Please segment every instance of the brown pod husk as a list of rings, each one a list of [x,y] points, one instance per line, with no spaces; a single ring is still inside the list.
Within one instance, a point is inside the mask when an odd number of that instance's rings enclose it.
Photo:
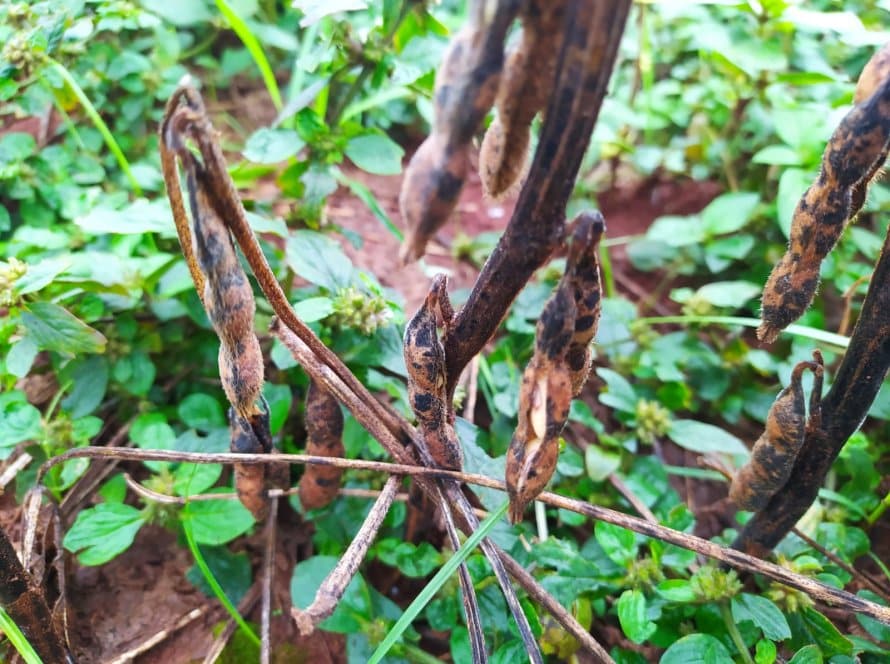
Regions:
[[[427,242],[448,219],[455,207],[466,178],[472,138],[493,104],[497,93],[503,61],[503,46],[506,33],[521,4],[516,0],[500,0],[495,3],[478,3],[471,11],[471,20],[452,39],[437,74],[434,92],[434,117],[432,133],[413,156],[406,170],[400,195],[400,209],[408,231],[399,255],[405,264],[423,256]]]
[[[513,523],[521,522],[525,508],[545,489],[555,469],[559,450],[559,437],[567,419],[572,398],[571,373],[565,361],[565,356],[574,331],[575,303],[567,281],[563,280],[546,304],[537,325],[535,352],[524,373],[520,389],[517,427],[509,445],[506,462],[506,483],[510,505],[509,516]]]
[[[764,432],[756,442],[749,460],[733,477],[728,495],[739,509],[754,511],[762,510],[769,501],[787,482],[804,441],[807,425],[802,378],[803,371],[810,368],[815,374],[810,417],[818,416],[818,403],[821,396],[821,380],[822,372],[821,355],[817,355],[817,362],[802,362],[797,364],[792,373],[790,384],[779,393],[768,414]]]
[[[573,397],[577,397],[585,385],[589,375],[591,363],[591,344],[596,335],[602,308],[601,295],[601,284],[597,252],[600,241],[605,231],[605,221],[598,211],[580,213],[570,226],[570,242],[567,265],[567,274],[573,293],[576,310],[573,336],[567,351],[566,361],[571,372],[572,390]]]
[[[768,343],[774,341],[780,331],[799,318],[811,304],[818,284],[821,263],[837,242],[847,222],[858,212],[865,200],[868,185],[882,166],[887,156],[890,139],[890,78],[884,78],[869,97],[858,104],[845,116],[831,137],[823,156],[820,174],[800,200],[793,216],[788,250],[773,269],[764,288],[762,299],[762,323],[757,332],[759,338]],[[863,92],[872,86],[870,73],[869,81],[863,84]],[[881,70],[877,65],[872,71]]]
[[[268,514],[269,506],[268,496],[266,488],[266,474],[264,466],[243,464],[234,463],[235,487],[240,501],[258,521],[264,520]],[[233,408],[229,408],[229,415],[231,438],[230,448],[233,453],[252,454],[268,452],[263,442],[257,434],[257,430],[250,420],[239,415]]]
[[[462,457],[460,445],[451,423],[451,413],[447,403],[445,352],[437,332],[437,320],[450,318],[450,314],[443,311],[443,306],[450,312],[450,305],[447,298],[446,281],[442,275],[437,275],[426,298],[406,327],[403,345],[403,350],[408,376],[409,402],[416,416],[429,452],[434,462],[441,467],[456,470],[462,468]]]
[[[562,25],[565,9],[565,0],[531,0],[524,7],[521,17],[523,28],[520,43],[507,59],[495,102],[497,116],[485,134],[480,151],[479,170],[485,194],[498,201],[509,194],[526,170],[531,123],[537,113],[544,110],[556,79],[556,63],[563,35]]]
[[[344,457],[345,450],[342,440],[344,421],[337,399],[311,379],[306,398],[306,413],[305,418],[307,433],[306,453],[313,456]],[[339,490],[343,471],[338,467],[309,464],[299,482],[299,500],[304,509],[316,509],[328,505],[336,496]]]

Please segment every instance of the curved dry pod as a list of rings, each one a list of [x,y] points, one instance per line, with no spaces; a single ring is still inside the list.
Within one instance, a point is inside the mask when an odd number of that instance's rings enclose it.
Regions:
[[[566,0],[531,0],[522,8],[521,19],[523,28],[520,42],[507,58],[495,103],[497,115],[485,134],[480,150],[479,170],[485,194],[496,200],[504,198],[518,182],[527,167],[527,155],[530,142],[530,125],[536,114],[544,110],[556,79],[556,64],[564,33],[562,26],[566,4]]]
[[[506,33],[521,4],[518,0],[480,0],[470,12],[471,19],[453,38],[437,75],[434,93],[434,118],[432,132],[411,159],[406,170],[400,195],[400,206],[407,230],[400,256],[405,264],[423,256],[427,242],[448,219],[455,207],[466,177],[472,138],[495,100],[504,58],[503,49]]]
[[[810,369],[815,376],[810,409],[810,418],[818,416],[823,371],[821,355],[816,355],[816,362],[802,362],[797,364],[792,373],[790,384],[779,393],[768,414],[764,432],[756,442],[749,460],[733,477],[728,495],[739,509],[754,511],[764,508],[770,500],[787,482],[805,438],[807,426],[802,378],[803,370]]]
[[[565,355],[574,333],[575,305],[571,290],[566,280],[562,280],[558,288],[547,302],[537,325],[535,353],[523,374],[519,398],[518,423],[507,452],[506,467],[506,482],[510,505],[509,514],[511,521],[515,523],[521,520],[525,509],[545,488],[555,470],[559,449],[559,436],[567,420],[572,397],[571,373],[565,361]]]
[[[780,331],[799,318],[811,304],[818,284],[821,263],[837,242],[847,223],[859,210],[864,202],[868,186],[886,159],[890,145],[890,77],[885,77],[874,87],[871,95],[856,105],[843,119],[833,134],[823,156],[820,174],[798,203],[793,216],[788,250],[773,269],[764,287],[762,299],[762,323],[757,332],[759,338],[768,343],[774,341]],[[877,73],[885,73],[886,46],[872,68],[866,67],[867,78],[857,94],[863,94],[871,89]]]
[[[306,397],[305,419],[307,434],[306,453],[313,456],[344,457],[345,451],[342,439],[344,423],[343,415],[337,399],[311,379]],[[326,506],[336,497],[340,487],[343,469],[338,467],[315,464],[308,464],[299,482],[298,487],[300,503],[304,509],[314,509]]]

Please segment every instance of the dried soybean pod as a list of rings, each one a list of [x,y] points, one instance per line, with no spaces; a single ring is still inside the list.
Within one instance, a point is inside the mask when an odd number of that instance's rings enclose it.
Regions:
[[[486,132],[480,149],[479,170],[485,194],[496,200],[503,198],[520,179],[527,166],[527,154],[530,141],[530,125],[536,114],[544,109],[556,78],[556,62],[563,34],[562,25],[566,4],[565,0],[530,0],[520,13],[523,27],[520,43],[507,59],[495,102],[497,116]]]
[[[559,449],[559,436],[567,420],[572,396],[571,373],[565,361],[565,356],[574,331],[575,306],[573,297],[567,281],[563,280],[546,304],[537,325],[535,352],[523,374],[519,398],[518,422],[507,452],[506,467],[506,483],[510,503],[509,516],[513,524],[521,521],[525,508],[543,491],[555,470]]]
[[[885,78],[870,97],[853,108],[843,119],[833,134],[823,156],[820,174],[800,200],[793,216],[788,250],[773,269],[764,288],[762,300],[762,323],[757,332],[759,338],[768,343],[774,341],[780,331],[799,318],[812,302],[818,283],[821,262],[837,242],[847,222],[858,210],[865,198],[865,190],[886,157],[890,140],[890,78]]]
[[[890,78],[890,42],[875,53],[866,65],[859,78],[854,94],[854,103],[859,104],[870,97],[882,82]],[[867,196],[869,184],[873,181],[883,166],[888,154],[886,145],[882,156],[877,159],[867,176],[860,181],[853,189],[851,204],[851,217],[855,216],[863,206]]]
[[[400,209],[408,230],[399,255],[405,264],[423,256],[427,242],[448,219],[456,204],[468,171],[469,153],[473,136],[495,100],[504,56],[503,47],[506,33],[519,8],[520,0],[477,0],[471,9],[469,21],[453,38],[437,74],[434,92],[434,118],[432,132],[412,158],[406,170],[400,195]]]
[[[437,333],[437,320],[441,317],[446,325],[450,322],[452,311],[447,295],[447,281],[443,275],[437,275],[424,302],[406,327],[403,350],[408,376],[409,401],[415,413],[430,455],[440,467],[459,470],[462,466],[461,449],[456,435],[451,424],[451,410],[448,406],[446,388],[445,352]]]
[[[306,399],[306,411],[305,418],[307,433],[306,453],[314,456],[343,457],[345,452],[342,440],[344,422],[342,412],[336,399],[314,381],[310,381]],[[342,473],[342,468],[309,464],[299,482],[299,496],[301,504],[305,509],[314,509],[326,506],[335,498],[339,489]]]
[[[261,465],[253,465],[234,463],[234,470],[236,491],[240,501],[252,514],[259,521],[263,521],[268,514],[269,506],[266,488],[266,479],[265,468]],[[233,453],[248,454],[255,454],[267,452],[262,441],[257,434],[257,428],[262,429],[262,421],[254,422],[238,414],[233,407],[228,410],[230,426],[231,440],[230,449]],[[266,427],[268,431],[268,420],[266,416]]]
[[[748,462],[734,475],[730,488],[729,497],[740,509],[757,511],[766,506],[769,501],[787,482],[805,437],[806,427],[805,399],[801,382],[803,371],[810,368],[816,378],[811,401],[811,415],[813,405],[818,406],[818,399],[821,394],[821,381],[822,373],[821,356],[817,356],[817,362],[799,362],[793,370],[790,384],[779,393],[768,414],[764,432],[756,442]]]
[[[605,231],[605,221],[599,211],[579,213],[570,228],[570,242],[566,274],[572,287],[576,311],[574,331],[566,356],[566,361],[571,372],[572,388],[573,397],[577,397],[586,383],[590,371],[591,357],[590,345],[596,335],[601,311],[601,284],[597,253],[600,241]]]

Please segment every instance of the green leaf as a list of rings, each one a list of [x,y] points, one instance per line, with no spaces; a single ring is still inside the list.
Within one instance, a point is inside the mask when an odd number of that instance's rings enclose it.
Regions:
[[[0,394],[0,458],[6,458],[12,449],[3,450],[2,448],[11,448],[23,441],[38,439],[42,434],[43,429],[40,411],[28,402],[24,393],[18,390],[12,390],[4,394]]]
[[[731,281],[715,282],[704,285],[697,290],[694,297],[699,298],[717,307],[731,307],[735,309],[740,308],[753,298],[760,296],[762,287],[754,282],[740,281]]]
[[[795,636],[795,641],[818,644],[825,658],[830,658],[836,655],[853,655],[853,644],[843,636],[829,619],[813,608],[807,608],[795,615],[800,619],[799,625],[802,629]]]
[[[626,636],[635,643],[641,644],[649,638],[655,631],[657,627],[655,623],[647,618],[646,598],[640,590],[624,590],[617,603],[617,609],[620,625]]]
[[[207,432],[217,428],[226,426],[226,420],[221,406],[218,400],[208,394],[194,393],[183,398],[177,409],[180,419],[189,427],[203,432]]]
[[[74,419],[92,413],[101,403],[106,393],[109,377],[109,367],[107,357],[98,355],[90,355],[85,357],[75,358],[63,371],[63,375],[71,384],[71,390],[68,396],[63,400],[61,405]]]
[[[749,451],[742,441],[735,436],[716,426],[698,421],[685,419],[673,420],[667,433],[669,438],[681,447],[700,454],[715,453],[722,453],[736,455],[748,455]]]
[[[174,472],[173,492],[179,496],[188,496],[202,493],[214,485],[222,474],[222,464],[203,464],[181,463]]]
[[[701,213],[701,218],[709,235],[715,235],[732,233],[744,227],[753,214],[760,201],[760,195],[755,192],[732,192],[716,197]]]
[[[685,216],[678,216],[668,215],[655,219],[645,234],[647,239],[660,241],[672,247],[678,247],[702,243],[706,238],[705,228],[699,215]]]
[[[737,624],[748,619],[762,630],[764,636],[772,641],[782,641],[791,637],[791,630],[785,617],[777,606],[767,598],[747,593],[742,593],[732,598],[731,603],[732,617]]]
[[[349,140],[345,150],[346,156],[359,168],[369,173],[380,175],[398,175],[402,169],[401,165],[405,150],[386,135],[374,133],[357,136]]]
[[[760,639],[756,644],[754,661],[755,659],[755,664],[774,664],[777,657],[777,650],[776,646],[772,641],[765,639]]]
[[[69,268],[71,264],[70,258],[53,257],[45,259],[35,264],[29,264],[26,273],[14,282],[15,293],[20,296],[36,292],[48,285],[60,274]]]
[[[788,664],[823,664],[823,658],[822,653],[817,645],[812,644],[803,647],[796,652]]]
[[[315,322],[321,320],[330,315],[334,311],[333,300],[327,297],[319,296],[305,299],[294,303],[293,308],[297,315],[306,323]]]
[[[689,580],[683,579],[669,579],[660,582],[655,588],[657,594],[672,602],[679,602],[683,603],[696,601],[697,596]]]
[[[857,613],[856,618],[862,627],[873,637],[879,641],[890,644],[890,626],[880,622],[872,617]],[[864,598],[882,605],[886,607],[886,602],[876,594],[867,590],[859,590],[856,595]]]
[[[759,150],[751,159],[752,163],[763,164],[789,166],[800,166],[802,163],[802,157],[797,151],[786,145],[772,145]]]
[[[326,235],[311,230],[297,230],[286,243],[286,256],[288,264],[297,274],[312,283],[323,287],[332,293],[351,284],[354,270],[351,262],[338,243]]]
[[[247,592],[252,582],[251,565],[246,552],[232,553],[225,547],[199,547],[203,558],[213,575],[218,581],[227,598],[234,604],[238,604]],[[214,597],[214,592],[196,564],[186,572],[186,578],[196,587],[207,596]]]
[[[80,512],[71,528],[66,534],[63,541],[64,548],[76,554],[79,562],[84,565],[91,566],[104,564],[129,548],[144,522],[144,517],[141,511],[131,506],[119,503],[103,503],[91,508],[85,509]]]
[[[136,418],[131,426],[129,434],[131,440],[140,448],[152,450],[173,450],[176,439],[176,434],[162,413],[143,413]],[[170,462],[158,461],[145,461],[145,465],[153,471],[158,472],[170,466]]]
[[[384,563],[398,569],[406,576],[413,578],[421,578],[428,575],[441,564],[441,555],[429,542],[423,542],[415,547],[414,543],[388,538],[380,541],[376,548],[376,555]]]
[[[27,133],[19,132],[11,132],[0,137],[0,165],[10,165],[14,166],[23,162],[35,152],[37,144],[34,137]]]
[[[624,412],[635,413],[638,397],[630,383],[620,374],[610,369],[604,368],[596,368],[597,375],[606,383],[607,391],[600,393],[599,398],[600,403]]]
[[[308,27],[316,23],[325,17],[339,12],[363,10],[368,7],[367,0],[293,0],[292,5],[295,9],[302,11],[304,15],[300,22],[301,27]]]
[[[39,348],[73,355],[84,353],[101,353],[105,351],[106,338],[100,333],[86,324],[62,307],[50,302],[35,302],[30,304],[27,310],[22,311],[21,319],[30,336]]]
[[[599,482],[605,480],[609,475],[619,468],[621,462],[621,458],[620,454],[607,451],[594,443],[586,447],[584,456],[586,472],[592,481]]]
[[[290,588],[293,605],[301,610],[310,607],[321,584],[338,563],[339,559],[334,556],[315,556],[297,564],[292,573]],[[356,609],[363,609],[366,616],[370,609],[366,584],[360,573],[356,574],[350,581],[343,596],[334,612],[321,626],[328,631],[347,633],[359,630],[361,626],[358,617],[352,616]]]
[[[175,226],[172,220],[172,213],[165,197],[152,201],[142,198],[137,198],[130,204],[118,210],[106,204],[95,207],[86,214],[75,219],[75,223],[86,232],[94,235],[113,234],[139,234],[151,232],[167,235],[175,235]]]
[[[733,660],[725,646],[713,636],[699,633],[686,636],[673,643],[663,654],[660,660],[660,664],[733,664]]]
[[[637,547],[635,534],[631,531],[616,525],[599,521],[595,525],[595,537],[597,542],[603,549],[609,558],[619,565],[627,566],[636,556]]]
[[[210,21],[213,17],[203,0],[182,0],[173,4],[166,0],[142,0],[142,6],[147,10],[156,14],[161,18],[178,27],[189,27]]]
[[[206,500],[189,503],[183,512],[183,518],[189,520],[195,540],[200,544],[219,545],[224,544],[247,532],[256,523],[250,512],[237,500],[222,499],[224,500]],[[221,489],[218,491],[228,493],[230,489]]]
[[[294,156],[306,145],[295,130],[287,129],[281,129],[261,128],[252,134],[248,139],[242,154],[247,159],[255,163],[270,164],[282,162]]]
[[[13,376],[20,378],[26,376],[30,370],[39,350],[35,342],[30,337],[26,336],[12,344],[6,357],[6,371]]]

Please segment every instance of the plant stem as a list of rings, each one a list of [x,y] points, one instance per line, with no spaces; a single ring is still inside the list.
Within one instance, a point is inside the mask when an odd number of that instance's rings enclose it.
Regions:
[[[728,632],[741,656],[745,664],[756,664],[751,656],[749,651],[743,640],[738,628],[733,619],[728,601],[724,600],[719,603],[720,612]]]
[[[883,514],[890,506],[890,493],[888,493],[874,510],[868,515],[867,520],[869,526],[872,526]]]

